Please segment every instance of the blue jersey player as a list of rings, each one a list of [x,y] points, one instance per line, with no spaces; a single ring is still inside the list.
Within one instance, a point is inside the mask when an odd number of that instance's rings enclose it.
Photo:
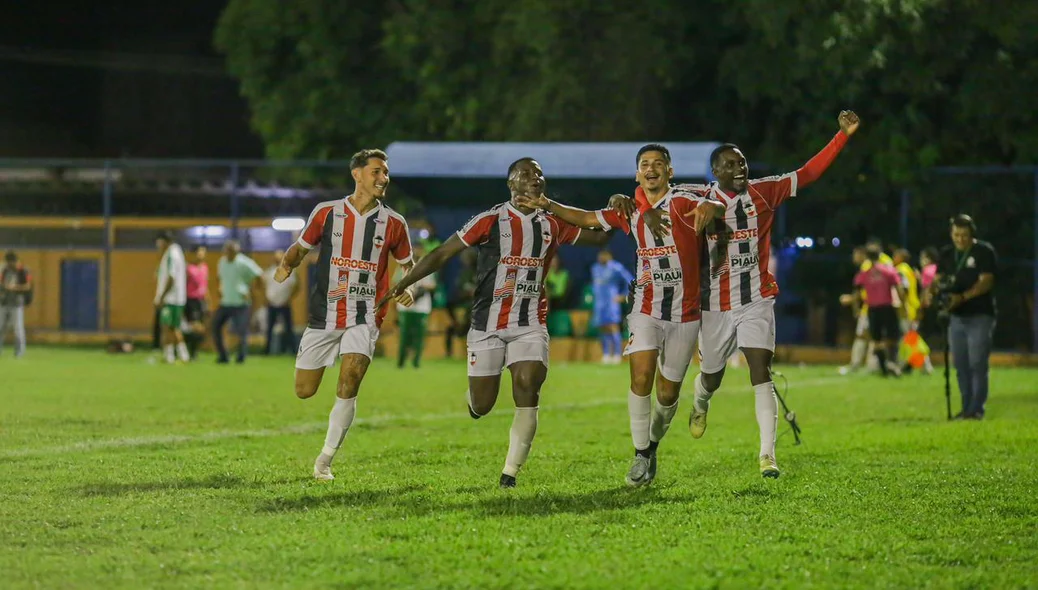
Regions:
[[[593,284],[594,311],[592,320],[599,333],[603,351],[602,364],[620,364],[622,342],[620,330],[621,318],[621,305],[625,300],[629,284],[633,279],[632,274],[621,264],[614,260],[607,248],[599,251],[597,263],[592,266],[591,272]]]

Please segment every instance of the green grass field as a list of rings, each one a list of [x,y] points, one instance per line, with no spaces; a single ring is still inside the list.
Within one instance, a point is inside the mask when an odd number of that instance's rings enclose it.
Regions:
[[[148,365],[145,354],[114,356],[80,350],[32,349],[25,360],[0,359],[0,587],[215,587],[450,588],[1038,587],[1038,371],[995,370],[987,421],[945,423],[942,379],[937,376],[885,381],[875,377],[839,378],[832,367],[781,367],[790,380],[789,400],[804,428],[804,444],[796,447],[783,421],[777,456],[784,473],[778,481],[762,481],[756,464],[757,432],[747,374],[732,371],[713,405],[707,437],[695,442],[687,433],[687,398],[660,450],[660,474],[651,489],[626,490],[623,479],[632,453],[626,414],[627,367],[553,366],[543,395],[538,438],[515,491],[497,489],[512,413],[507,391],[493,414],[474,423],[464,410],[464,364],[430,360],[423,369],[399,371],[387,361],[375,361],[360,395],[358,418],[336,463],[337,481],[321,484],[310,479],[312,463],[321,446],[334,386],[329,378],[316,398],[303,402],[293,397],[291,359],[252,358],[245,367],[211,365],[211,357],[193,366]]]

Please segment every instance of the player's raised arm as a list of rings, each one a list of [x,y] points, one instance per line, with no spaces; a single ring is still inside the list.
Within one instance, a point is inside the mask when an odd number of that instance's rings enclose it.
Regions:
[[[796,171],[797,179],[797,188],[803,188],[817,180],[829,167],[846,144],[849,137],[855,133],[860,124],[859,117],[852,111],[846,110],[841,112],[838,118],[840,130],[822,150]]]
[[[468,247],[458,234],[454,234],[443,243],[411,267],[409,272],[397,283],[393,285],[377,304],[376,308],[380,308],[391,299],[398,297],[409,287],[429,275],[441,269],[446,262]]]
[[[281,283],[288,279],[295,268],[297,268],[309,251],[297,241],[289,248],[276,269],[273,277],[276,282]]]
[[[589,211],[560,204],[542,194],[537,196],[517,195],[514,200],[517,205],[534,209],[541,209],[572,225],[585,229],[612,229],[605,226],[605,221],[594,211]]]

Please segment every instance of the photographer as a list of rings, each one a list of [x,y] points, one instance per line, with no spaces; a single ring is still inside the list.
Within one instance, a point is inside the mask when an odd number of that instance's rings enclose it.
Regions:
[[[943,320],[949,322],[950,344],[962,400],[962,411],[956,418],[983,419],[988,394],[989,359],[992,347],[992,336],[996,318],[996,306],[993,290],[998,256],[991,244],[976,239],[976,225],[970,216],[960,213],[950,220],[952,245],[942,248],[938,263],[938,273],[933,285],[937,290],[934,301]]]

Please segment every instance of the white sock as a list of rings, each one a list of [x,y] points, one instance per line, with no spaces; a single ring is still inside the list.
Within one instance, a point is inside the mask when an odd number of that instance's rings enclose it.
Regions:
[[[186,343],[182,342],[177,344],[176,349],[179,357],[181,361],[188,362],[190,359],[190,355]]]
[[[867,345],[866,351],[865,362],[865,367],[871,371],[874,371],[879,369],[878,361],[874,353],[875,349],[874,345],[870,340]]]
[[[756,415],[760,432],[760,456],[767,455],[775,458],[775,450],[778,414],[778,407],[773,382],[768,382],[754,386]]]
[[[536,433],[538,421],[538,407],[522,408],[516,407],[512,425],[510,430],[509,447],[503,473],[515,477],[519,470],[526,461],[528,456]]]
[[[630,425],[632,440],[636,450],[644,450],[648,448],[650,443],[649,433],[650,429],[652,402],[651,395],[641,396],[636,395],[633,391],[629,391],[629,407]]]
[[[865,356],[868,349],[868,345],[867,341],[859,338],[856,338],[852,346],[850,366],[857,368],[862,367],[865,360]]]
[[[176,359],[174,352],[174,347],[171,343],[164,346],[164,351],[165,361],[168,363],[174,363]]]
[[[337,397],[329,416],[329,425],[324,446],[322,450],[322,455],[326,456],[329,464],[341,446],[355,417],[356,407],[356,398],[343,399]]]
[[[670,406],[664,406],[658,402],[654,405],[651,417],[650,434],[650,441],[655,442],[660,442],[667,432],[678,407],[678,399]]]
[[[695,392],[694,399],[694,405],[696,410],[702,412],[708,411],[709,407],[709,402],[715,392],[708,391],[703,384],[702,379],[702,373],[699,373],[694,380],[694,388]]]

